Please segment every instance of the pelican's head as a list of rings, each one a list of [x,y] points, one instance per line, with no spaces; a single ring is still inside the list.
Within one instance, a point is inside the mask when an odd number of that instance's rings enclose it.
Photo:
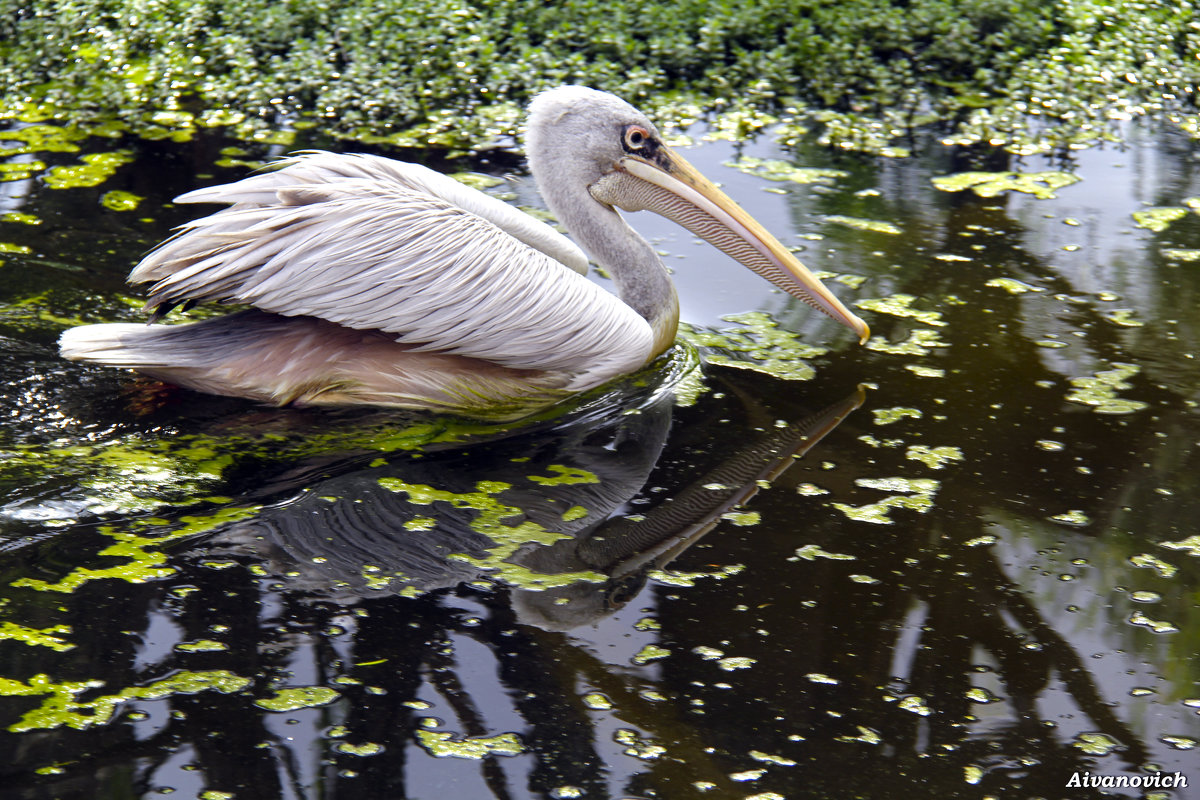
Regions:
[[[657,128],[639,111],[613,95],[584,87],[566,86],[540,93],[530,104],[527,140],[530,166],[550,201],[549,186],[559,186],[564,195],[584,189],[596,202],[628,211],[650,210],[676,222],[784,290],[854,330],[862,343],[871,335],[866,323],[846,308],[787,248],[664,142]]]

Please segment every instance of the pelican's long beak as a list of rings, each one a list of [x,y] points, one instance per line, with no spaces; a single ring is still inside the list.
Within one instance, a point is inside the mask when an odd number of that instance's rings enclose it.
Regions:
[[[834,295],[770,233],[684,159],[665,145],[657,144],[645,157],[631,154],[621,158],[616,169],[591,185],[590,192],[597,200],[630,211],[649,210],[671,219],[786,291],[855,331],[861,344],[871,336],[867,324],[852,312]]]

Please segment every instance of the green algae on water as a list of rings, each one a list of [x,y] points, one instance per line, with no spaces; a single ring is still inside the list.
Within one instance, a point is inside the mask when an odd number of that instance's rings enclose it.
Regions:
[[[862,231],[898,235],[903,232],[900,228],[890,222],[840,215],[825,215],[825,221]]]
[[[587,509],[579,505],[575,505],[570,508],[561,515],[562,520],[565,522],[571,522],[585,518],[590,514]]]
[[[1178,633],[1180,629],[1172,623],[1165,621],[1151,619],[1143,613],[1139,611],[1135,611],[1130,616],[1128,620],[1129,624],[1146,628],[1156,634],[1165,634]]]
[[[671,656],[671,651],[655,645],[650,644],[641,648],[638,653],[633,656],[631,660],[634,664],[640,666],[655,660],[659,660]]]
[[[448,176],[469,187],[480,191],[504,184],[504,179],[495,176],[472,172],[460,172],[456,173],[452,173]]]
[[[751,750],[748,754],[752,759],[759,762],[781,766],[797,766],[798,762],[784,757],[755,750]]]
[[[778,117],[760,108],[753,107],[745,103],[737,102],[734,108],[721,112],[713,119],[704,135],[705,141],[729,141],[740,142],[752,137],[768,126],[774,125],[780,121]],[[692,116],[696,116],[702,109],[696,104],[692,104]],[[670,117],[679,118],[681,114],[669,114]]]
[[[710,578],[716,580],[722,580],[737,575],[745,569],[744,565],[735,564],[724,566],[712,571],[700,571],[690,572],[666,569],[656,569],[649,572],[649,577],[657,583],[673,586],[684,587],[690,587],[695,585],[697,580],[704,578]]]
[[[67,727],[79,730],[109,723],[120,706],[131,700],[157,700],[178,694],[194,694],[208,690],[228,694],[244,690],[251,681],[224,670],[206,671],[182,671],[143,686],[128,687],[115,694],[96,697],[86,701],[78,701],[78,696],[89,690],[103,686],[103,681],[94,680],[54,683],[45,675],[37,675],[25,682],[0,677],[0,696],[47,696],[41,706],[28,712],[19,721],[6,728],[11,732]]]
[[[101,527],[101,532],[116,542],[98,552],[97,556],[122,559],[120,563],[103,567],[76,566],[56,583],[27,577],[14,580],[10,585],[17,588],[28,588],[38,591],[71,593],[84,584],[95,580],[116,579],[135,584],[161,579],[175,574],[176,569],[167,564],[167,555],[161,547],[165,544],[209,531],[229,523],[252,516],[258,512],[259,506],[221,508],[207,514],[185,515],[178,520],[175,529],[156,536],[147,536],[131,531],[121,531],[110,525]],[[161,525],[159,521],[147,520],[148,526],[152,528]]]
[[[0,182],[28,180],[47,169],[47,163],[35,160],[20,162],[0,162]],[[0,157],[6,155],[1,150]]]
[[[943,327],[947,324],[942,318],[941,312],[913,308],[913,304],[918,300],[917,296],[900,293],[884,298],[873,298],[856,301],[854,305],[860,308],[878,313],[886,314],[900,318],[911,319],[936,327]]]
[[[1069,511],[1049,517],[1050,520],[1058,523],[1075,527],[1083,527],[1091,524],[1091,519],[1081,510],[1077,509],[1073,509]]]
[[[834,560],[856,560],[856,556],[846,554],[829,552],[814,544],[809,544],[795,550],[795,556],[791,560],[797,558],[811,561],[817,558],[822,558]]]
[[[103,195],[100,200],[101,205],[113,211],[131,211],[136,209],[144,198],[133,193],[121,190],[111,190]]]
[[[1182,207],[1152,207],[1132,212],[1132,216],[1137,226],[1155,232],[1160,232],[1164,230],[1173,222],[1187,215],[1189,209]]]
[[[589,484],[595,484],[600,483],[600,479],[593,473],[583,469],[556,464],[547,466],[548,471],[558,474],[551,476],[528,476],[529,480],[542,486]]]
[[[761,516],[759,512],[730,511],[722,514],[721,519],[728,521],[738,527],[748,527],[756,525],[761,521]]]
[[[595,710],[611,710],[615,707],[612,701],[608,696],[601,692],[592,691],[586,694],[581,698],[584,705],[588,708]]]
[[[523,753],[524,749],[516,733],[504,733],[493,736],[457,737],[451,733],[420,728],[416,732],[417,743],[430,755],[436,758],[455,758],[477,760],[492,756],[515,756]]]
[[[1122,327],[1143,327],[1145,323],[1132,317],[1136,313],[1133,309],[1125,308],[1112,310],[1104,314],[1104,319],[1113,324]]]
[[[801,184],[812,184],[817,183],[828,185],[841,178],[848,177],[848,173],[842,170],[825,168],[811,168],[799,167],[787,161],[760,158],[749,156],[742,156],[737,160],[725,164],[744,172],[778,182],[791,182]]]
[[[700,351],[704,360],[711,364],[753,370],[786,380],[810,380],[816,373],[807,360],[827,353],[828,349],[805,344],[799,335],[781,328],[768,314],[761,312],[748,312],[723,318],[740,326],[718,331],[694,327],[685,323],[680,325],[680,338]]]
[[[935,187],[945,192],[956,192],[970,189],[982,198],[994,197],[1006,191],[1012,191],[1030,194],[1039,199],[1054,199],[1056,190],[1078,182],[1079,178],[1073,174],[1057,171],[1045,171],[1032,173],[1008,172],[965,172],[952,175],[935,177],[931,179]]]
[[[859,742],[867,744],[876,745],[883,741],[882,736],[876,731],[870,728],[859,725],[856,727],[859,733],[857,736],[843,736],[837,737],[836,741],[849,742]]]
[[[226,651],[230,649],[225,643],[214,640],[204,639],[179,643],[174,646],[175,650],[181,652],[211,652]]]
[[[950,463],[963,460],[964,456],[960,448],[953,446],[930,447],[925,445],[913,445],[908,448],[905,454],[906,458],[922,462],[932,469],[942,469]]]
[[[1045,289],[1030,285],[1018,280],[1009,278],[995,278],[986,282],[985,286],[1003,289],[1010,294],[1017,295],[1032,292],[1041,292]]]
[[[873,336],[865,345],[868,350],[893,355],[924,356],[929,354],[932,349],[949,347],[948,343],[941,339],[938,331],[926,329],[915,329],[910,331],[907,339],[901,342],[892,343],[880,336]]]
[[[259,707],[273,712],[284,712],[327,705],[335,701],[341,696],[339,692],[329,687],[317,686],[305,686],[278,689],[273,697],[255,699],[254,704]]]
[[[354,745],[347,742],[337,742],[333,748],[335,752],[361,757],[367,757],[380,754],[385,751],[385,747],[381,744],[370,742],[365,742],[358,745]]]
[[[91,187],[97,186],[108,180],[118,168],[133,161],[133,155],[127,151],[87,154],[81,157],[82,164],[74,166],[57,166],[52,168],[43,177],[43,181],[49,188],[60,189]]]
[[[1164,578],[1170,578],[1174,576],[1178,570],[1176,566],[1160,559],[1150,554],[1143,553],[1129,557],[1128,562],[1135,567],[1146,568],[1152,569]]]
[[[632,729],[617,729],[613,735],[614,741],[624,746],[623,754],[645,761],[652,761],[657,759],[667,752],[665,747],[653,743],[652,739]]]
[[[42,224],[43,220],[34,214],[13,211],[0,214],[0,222],[4,222],[28,225],[33,226]]]
[[[1094,756],[1107,756],[1122,747],[1119,742],[1106,734],[1095,732],[1084,732],[1077,735],[1071,745],[1087,754]]]
[[[1200,557],[1200,534],[1197,534],[1180,541],[1172,542],[1159,542],[1160,547],[1182,551],[1188,555],[1195,557]]]
[[[860,486],[890,492],[899,492],[874,503],[856,507],[845,503],[835,502],[830,505],[841,511],[851,520],[880,525],[894,524],[895,520],[891,519],[889,514],[893,509],[904,508],[924,514],[933,507],[933,499],[940,487],[940,482],[932,479],[911,479],[898,477],[876,479],[864,478],[856,479],[855,483]]]
[[[25,626],[9,621],[2,621],[0,625],[0,640],[18,641],[27,645],[45,647],[60,652],[72,649],[75,645],[61,638],[60,634],[70,634],[72,630],[71,626],[61,624],[39,629]]]
[[[550,545],[570,535],[549,530],[528,519],[520,508],[503,503],[498,497],[511,488],[512,484],[499,481],[478,481],[475,492],[457,493],[422,484],[408,484],[397,478],[379,478],[379,484],[385,489],[406,495],[409,502],[419,506],[445,503],[453,507],[477,512],[468,524],[470,528],[494,542],[485,556],[477,557],[462,553],[452,553],[449,558],[471,564],[494,575],[504,583],[530,590],[543,590],[584,581],[602,584],[607,578],[600,573],[584,570],[549,575],[535,572],[507,560],[523,547],[532,544]],[[563,466],[556,469],[550,468],[559,475],[546,479],[556,483],[595,483],[599,480],[592,473]]]
[[[1148,408],[1148,403],[1118,397],[1117,392],[1133,388],[1126,380],[1137,375],[1141,369],[1137,364],[1114,362],[1112,369],[1098,372],[1094,377],[1083,377],[1071,378],[1069,382],[1074,388],[1066,397],[1067,401],[1090,406],[1096,413],[1117,415],[1128,414]]]
[[[874,424],[878,426],[889,425],[907,418],[920,419],[923,413],[918,409],[903,407],[893,407],[895,408],[873,409],[872,413],[874,417]]]

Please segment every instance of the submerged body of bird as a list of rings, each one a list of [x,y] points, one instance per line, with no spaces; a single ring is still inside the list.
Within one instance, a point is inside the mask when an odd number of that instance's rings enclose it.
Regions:
[[[568,238],[501,201],[418,165],[373,156],[306,153],[287,159],[274,171],[183,195],[179,202],[228,203],[229,207],[190,224],[146,257],[130,274],[131,283],[152,282],[148,304],[157,318],[178,304],[211,301],[252,305],[248,310],[185,325],[99,324],[70,329],[62,335],[61,350],[66,358],[131,369],[191,389],[276,403],[398,406],[493,418],[520,417],[642,367],[672,345],[680,314],[673,284],[659,256],[615,211],[651,210],[672,219],[787,291],[851,328],[865,341],[869,330],[771,235],[667,146],[647,118],[613,95],[579,87],[564,87],[540,94],[530,105],[527,150],[530,169],[552,213],[614,279],[616,297],[585,278],[589,260]]]

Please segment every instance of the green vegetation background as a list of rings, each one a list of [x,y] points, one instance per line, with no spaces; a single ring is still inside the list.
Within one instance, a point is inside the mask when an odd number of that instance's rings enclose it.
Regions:
[[[1011,0],[689,0],[662,5],[623,0],[572,0],[537,4],[515,0],[0,0],[0,119],[120,120],[129,127],[235,123],[273,127],[298,115],[347,136],[391,136],[395,142],[477,147],[512,134],[528,96],[549,86],[571,81],[614,91],[671,119],[716,109],[769,111],[789,120],[816,109],[833,144],[879,151],[914,124],[940,123],[952,142],[990,141],[1029,151],[1113,136],[1117,119],[1151,113],[1171,119],[1199,137],[1195,100],[1200,76],[1200,26],[1193,1]]]

